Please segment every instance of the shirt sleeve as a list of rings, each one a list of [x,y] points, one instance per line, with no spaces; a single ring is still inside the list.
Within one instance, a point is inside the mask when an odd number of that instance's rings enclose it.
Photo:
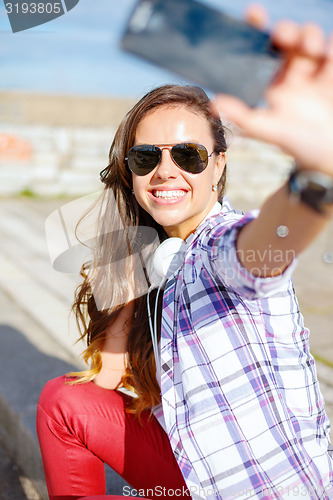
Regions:
[[[289,286],[292,274],[297,264],[297,259],[295,258],[282,274],[274,277],[259,277],[247,270],[240,262],[237,255],[236,246],[237,237],[240,229],[258,216],[259,210],[254,210],[244,215],[240,220],[227,224],[223,222],[217,225],[210,231],[208,243],[209,254],[208,259],[214,274],[218,275],[225,285],[247,299],[252,300],[271,296]],[[275,255],[278,268],[278,255]],[[268,253],[273,251],[267,248]]]

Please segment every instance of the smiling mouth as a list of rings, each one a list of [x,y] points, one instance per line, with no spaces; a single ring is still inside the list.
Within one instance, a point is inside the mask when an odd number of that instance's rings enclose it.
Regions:
[[[186,191],[180,190],[172,190],[174,191],[167,190],[163,190],[161,191],[156,190],[152,191],[153,196],[157,198],[168,199],[173,199],[180,198],[186,195],[187,194]]]

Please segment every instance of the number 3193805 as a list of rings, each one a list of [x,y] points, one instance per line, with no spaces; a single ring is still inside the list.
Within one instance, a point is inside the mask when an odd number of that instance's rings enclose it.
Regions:
[[[52,13],[57,14],[61,13],[61,2],[49,3],[43,4],[45,3],[29,3],[25,2],[21,3],[13,3],[9,2],[5,4],[7,14],[15,13],[20,14],[18,13],[27,14],[41,14],[45,13],[50,14]]]

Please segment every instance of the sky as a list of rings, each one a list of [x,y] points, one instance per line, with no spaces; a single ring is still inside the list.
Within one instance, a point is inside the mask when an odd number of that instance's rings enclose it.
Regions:
[[[81,0],[73,9],[62,16],[41,26],[17,33],[12,33],[3,2],[0,0],[0,89],[21,90],[44,93],[59,94],[137,97],[156,86],[165,83],[188,83],[179,77],[120,50],[119,43],[126,24],[136,0]],[[267,8],[272,23],[279,19],[288,17],[298,21],[316,21],[328,32],[333,30],[333,0],[264,0],[259,2]],[[242,17],[244,10],[250,2],[246,0],[200,0],[237,17]]]

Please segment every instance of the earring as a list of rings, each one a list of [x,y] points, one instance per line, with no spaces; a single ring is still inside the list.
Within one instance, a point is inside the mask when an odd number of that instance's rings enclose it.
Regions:
[[[216,192],[217,191],[218,183],[216,185],[212,186],[212,191]]]

